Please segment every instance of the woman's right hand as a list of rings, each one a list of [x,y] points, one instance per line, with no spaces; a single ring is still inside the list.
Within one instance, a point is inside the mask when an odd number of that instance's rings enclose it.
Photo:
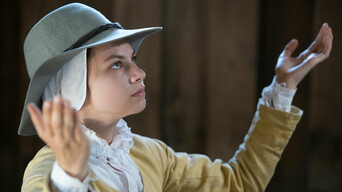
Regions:
[[[36,105],[29,103],[27,107],[33,123],[37,131],[38,135],[52,150],[60,167],[68,174],[81,180],[82,181],[89,173],[87,164],[90,151],[90,143],[89,139],[84,132],[79,121],[78,115],[76,110],[71,108],[70,102],[62,99],[61,96],[55,96],[52,102],[44,100],[42,112],[40,110]]]

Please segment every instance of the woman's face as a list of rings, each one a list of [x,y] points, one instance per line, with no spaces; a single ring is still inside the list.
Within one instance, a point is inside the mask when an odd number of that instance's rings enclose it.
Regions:
[[[144,71],[138,67],[135,61],[136,56],[133,49],[125,39],[118,41],[98,46],[91,49],[90,56],[88,59],[88,83],[87,96],[85,104],[90,108],[91,113],[97,113],[91,115],[101,115],[101,117],[122,118],[132,114],[141,112],[146,106],[144,86],[143,81],[146,75]]]

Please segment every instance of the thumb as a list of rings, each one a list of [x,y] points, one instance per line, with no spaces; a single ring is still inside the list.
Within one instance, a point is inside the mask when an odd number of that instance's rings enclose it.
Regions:
[[[291,57],[291,56],[298,46],[298,40],[296,39],[292,39],[285,47],[282,53],[282,55],[284,55],[286,57]]]

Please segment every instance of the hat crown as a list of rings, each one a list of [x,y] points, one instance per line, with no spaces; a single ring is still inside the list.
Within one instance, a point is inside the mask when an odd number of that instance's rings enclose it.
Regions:
[[[99,26],[110,22],[109,20],[96,10],[88,6],[78,3],[72,3],[59,8],[42,18],[31,30],[27,36],[24,43],[24,52],[27,69],[29,76],[31,79],[37,70],[44,62],[53,57],[64,52],[69,47],[77,41],[83,36]]]

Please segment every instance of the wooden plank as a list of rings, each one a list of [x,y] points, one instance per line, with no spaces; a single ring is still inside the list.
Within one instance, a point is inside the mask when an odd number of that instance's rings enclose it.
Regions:
[[[342,177],[342,131],[341,127],[342,111],[342,69],[341,65],[342,59],[342,41],[341,37],[342,31],[342,24],[341,20],[342,16],[340,9],[342,6],[342,2],[338,0],[325,1],[317,0],[315,6],[314,28],[317,32],[323,23],[327,22],[332,28],[334,36],[333,48],[329,59],[320,65],[313,71],[311,80],[310,105],[310,119],[309,124],[312,131],[311,143],[309,152],[310,156],[308,175],[308,190],[325,191],[339,191],[342,187],[341,183]]]
[[[160,105],[161,83],[161,38],[163,31],[146,38],[139,49],[137,56],[138,56],[138,64],[147,74],[145,81],[147,97],[147,105],[145,110],[141,113],[125,118],[132,130],[132,132],[151,137],[160,138]],[[147,1],[114,1],[112,8],[112,16],[110,19],[114,22],[118,22],[125,28],[129,29],[156,26],[161,26],[161,22],[160,1],[156,0],[151,0]]]
[[[203,99],[206,79],[203,75],[208,65],[203,51],[205,47],[205,36],[204,10],[202,1],[194,0],[183,1],[177,0],[172,1],[163,1],[163,27],[165,27],[163,34],[163,48],[162,89],[162,139],[177,151],[196,152],[202,152],[203,136]]]
[[[19,113],[18,107],[15,101],[18,91],[16,88],[18,84],[18,76],[17,69],[19,64],[18,59],[18,48],[19,40],[17,37],[19,30],[17,23],[19,19],[17,15],[18,11],[17,7],[18,1],[9,1],[11,2],[2,3],[0,10],[1,19],[0,20],[2,28],[0,34],[0,48],[1,54],[0,77],[1,82],[0,89],[1,89],[0,96],[0,113],[1,135],[0,133],[1,147],[0,164],[2,165],[2,169],[0,177],[2,189],[4,191],[19,191],[20,189],[17,184],[17,182],[21,177],[19,174],[19,167],[17,166],[19,162],[18,155],[18,138],[16,133],[17,125],[17,120],[15,114]]]
[[[205,125],[206,141],[206,153],[213,158],[221,158],[225,160],[229,160],[242,142],[244,136],[247,132],[256,108],[256,101],[257,97],[256,92],[256,78],[257,72],[256,68],[257,58],[258,5],[256,0],[250,1],[206,1],[208,14],[207,23],[204,24],[207,31],[208,41],[206,51],[205,69],[206,69],[208,85],[206,92],[207,96],[207,109],[206,113],[207,121]]]

